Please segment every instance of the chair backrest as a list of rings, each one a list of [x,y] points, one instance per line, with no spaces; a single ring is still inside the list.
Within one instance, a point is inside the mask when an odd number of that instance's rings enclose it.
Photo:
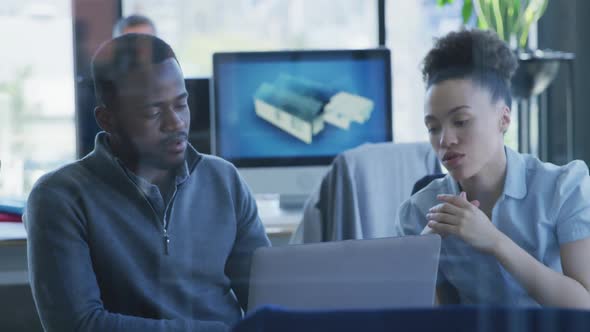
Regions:
[[[445,176],[445,174],[439,173],[435,174],[432,174],[426,175],[417,181],[414,185],[412,190],[411,195],[413,195],[425,187],[431,182],[434,180]]]
[[[376,144],[367,144],[344,152],[335,158],[330,169],[317,189],[305,203],[303,219],[290,243],[305,243],[337,240],[373,238],[399,235],[394,224],[397,216],[397,211],[402,202],[410,197],[412,188],[417,180],[428,174],[440,173],[440,167],[435,154],[428,143],[380,143]]]

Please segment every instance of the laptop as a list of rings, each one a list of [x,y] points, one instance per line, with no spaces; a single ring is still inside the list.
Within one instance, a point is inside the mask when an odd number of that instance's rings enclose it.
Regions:
[[[263,248],[259,248],[254,252],[251,269],[248,310],[250,312],[263,305],[278,305],[290,309],[374,309],[408,307],[429,307],[434,305],[436,281],[441,243],[440,235],[429,235],[396,237],[362,240],[353,240]]]

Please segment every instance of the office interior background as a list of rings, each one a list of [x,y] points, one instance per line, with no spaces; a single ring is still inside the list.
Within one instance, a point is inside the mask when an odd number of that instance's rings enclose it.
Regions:
[[[6,0],[0,9],[0,27],[4,34],[3,66],[0,70],[0,152],[2,163],[0,174],[0,196],[24,199],[34,183],[42,174],[84,155],[89,150],[96,127],[92,116],[93,100],[88,94],[90,56],[102,42],[110,37],[114,22],[122,15],[141,13],[153,19],[162,38],[169,42],[177,52],[187,78],[209,79],[212,73],[212,53],[222,51],[248,51],[296,49],[340,49],[384,47],[391,48],[392,74],[393,137],[395,142],[425,141],[427,137],[422,118],[423,84],[419,73],[420,60],[432,44],[434,38],[461,26],[460,0],[441,9],[434,0],[407,1],[363,0],[328,1],[232,0],[217,1],[157,0]],[[550,49],[573,53],[575,57],[571,73],[563,65],[555,80],[539,102],[544,104],[547,112],[538,119],[533,114],[531,134],[534,142],[531,151],[545,160],[561,164],[567,161],[565,150],[572,148],[574,158],[590,161],[589,133],[585,128],[588,118],[589,96],[585,92],[590,77],[588,55],[590,43],[581,31],[588,31],[588,22],[581,16],[588,12],[588,4],[584,1],[560,0],[550,2],[531,39],[538,49]],[[570,101],[574,113],[573,140],[568,148],[564,107]],[[507,144],[518,149],[518,117],[513,116],[513,124],[507,136]],[[193,121],[193,128],[201,129],[201,136],[208,136],[208,123]],[[199,100],[199,113],[208,112],[207,92]],[[210,152],[206,137],[201,139],[197,147],[201,151]],[[573,81],[573,100],[568,101],[566,86]]]
[[[90,58],[100,44],[111,37],[113,25],[120,17],[136,13],[145,15],[154,20],[160,37],[169,42],[177,54],[186,78],[195,79],[193,119],[194,143],[199,151],[210,152],[209,103],[209,80],[212,75],[212,53],[226,51],[269,51],[284,50],[389,48],[391,52],[392,102],[392,129],[394,142],[418,142],[428,140],[422,113],[424,90],[419,63],[436,38],[461,27],[461,0],[442,8],[433,0],[198,0],[3,0],[0,9],[0,27],[3,42],[0,71],[0,197],[24,200],[37,179],[45,173],[83,156],[90,151],[96,128],[92,113],[94,102],[91,89]],[[535,154],[545,161],[564,164],[572,159],[580,159],[590,166],[590,94],[586,91],[590,85],[590,19],[590,2],[583,0],[551,0],[545,13],[531,34],[530,47],[537,49],[549,49],[571,53],[576,57],[568,66],[561,67],[549,88],[532,103],[528,135],[532,140],[528,147],[522,145],[519,117],[514,115],[512,125],[506,136],[506,144],[516,149]],[[566,107],[572,107],[572,127],[568,127]]]

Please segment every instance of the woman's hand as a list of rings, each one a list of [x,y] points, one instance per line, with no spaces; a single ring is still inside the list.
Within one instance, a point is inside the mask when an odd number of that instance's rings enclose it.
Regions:
[[[486,253],[492,253],[499,243],[502,234],[491,222],[484,212],[479,209],[479,202],[475,201],[469,202],[466,198],[466,194],[463,192],[458,196],[442,194],[436,197],[443,202],[431,208],[426,216],[428,221],[428,225],[434,232],[443,236],[451,234],[457,236],[477,249]]]

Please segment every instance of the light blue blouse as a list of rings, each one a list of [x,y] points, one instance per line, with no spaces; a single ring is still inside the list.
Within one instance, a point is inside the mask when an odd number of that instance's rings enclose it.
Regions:
[[[574,161],[562,167],[548,163],[544,163],[532,156],[518,153],[506,147],[507,171],[503,192],[492,210],[492,223],[522,248],[539,261],[556,271],[562,272],[560,253],[560,244],[574,241],[590,237],[590,179],[587,166],[581,161]],[[439,268],[439,282],[448,281],[457,289],[461,303],[538,306],[537,302],[529,296],[524,288],[509,274],[493,256],[481,253],[457,237],[449,236],[442,240],[441,257]],[[401,235],[415,235],[420,233],[427,223],[425,216],[430,208],[441,202],[435,197],[439,194],[460,194],[457,182],[448,175],[440,179],[435,180],[401,205],[397,223]]]

